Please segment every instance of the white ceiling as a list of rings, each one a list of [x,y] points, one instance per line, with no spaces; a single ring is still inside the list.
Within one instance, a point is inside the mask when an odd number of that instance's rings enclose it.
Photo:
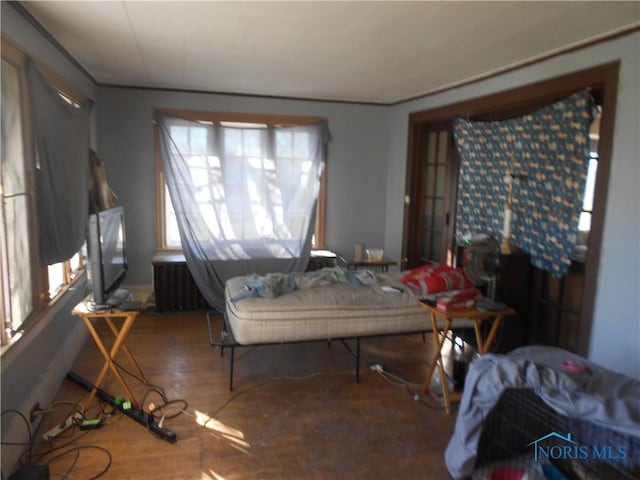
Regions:
[[[510,68],[640,24],[640,2],[480,2],[384,2],[283,2],[73,1],[23,1],[23,5],[56,39],[99,84],[150,87],[388,104],[430,93]]]

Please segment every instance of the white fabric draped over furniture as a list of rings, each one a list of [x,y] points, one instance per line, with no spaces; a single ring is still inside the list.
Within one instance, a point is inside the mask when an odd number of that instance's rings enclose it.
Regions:
[[[531,389],[549,407],[559,414],[575,420],[590,422],[629,437],[630,442],[640,438],[640,382],[636,379],[608,370],[577,355],[559,348],[535,345],[518,348],[507,355],[485,354],[471,363],[465,382],[465,387],[459,408],[454,431],[445,452],[445,462],[453,479],[467,479],[472,473],[480,446],[480,439],[484,423],[505,390],[510,388],[521,389]],[[534,432],[526,431],[527,425],[519,424],[518,429],[531,437],[526,443],[510,446],[515,450],[523,449],[534,458],[533,447],[528,444],[537,440]],[[633,450],[628,450],[628,457],[619,459],[620,465],[632,468],[640,467],[640,459]],[[501,432],[505,435],[500,441],[508,442],[507,432]],[[579,369],[567,368],[567,365],[583,367]],[[587,438],[575,440],[587,443]],[[537,415],[535,410],[530,415]],[[563,430],[562,435],[569,433]]]
[[[230,278],[242,274],[303,271],[308,262],[315,222],[315,210],[330,137],[326,122],[290,127],[241,128],[196,122],[157,111],[154,116],[159,129],[162,164],[171,200],[175,212],[183,250],[189,268],[199,289],[210,304],[221,312],[224,308],[224,284]]]

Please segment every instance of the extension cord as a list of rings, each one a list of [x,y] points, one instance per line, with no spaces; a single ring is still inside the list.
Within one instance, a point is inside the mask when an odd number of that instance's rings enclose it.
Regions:
[[[381,374],[397,378],[404,383],[406,384],[410,383],[408,381],[401,377],[388,371],[386,373],[383,366],[379,364],[371,364],[369,367],[371,371],[377,372]],[[424,403],[421,396],[417,393],[413,393],[412,397],[414,401]]]
[[[83,415],[79,412],[74,412],[73,414],[68,416],[64,423],[58,425],[53,428],[47,432],[43,436],[44,440],[51,440],[75,424],[83,420]]]
[[[88,430],[101,428],[103,425],[103,423],[101,419],[90,419],[86,420],[82,420],[79,424],[80,431],[81,430]]]
[[[371,370],[379,373],[383,373],[384,371],[382,365],[378,364],[372,364],[370,367]]]

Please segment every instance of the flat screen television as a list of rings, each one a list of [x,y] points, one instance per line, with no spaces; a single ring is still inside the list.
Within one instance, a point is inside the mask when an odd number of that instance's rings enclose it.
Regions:
[[[90,288],[93,295],[93,302],[96,307],[103,306],[117,306],[120,302],[114,295],[126,277],[127,269],[126,242],[124,216],[124,209],[119,206],[89,215],[87,230],[87,270]]]

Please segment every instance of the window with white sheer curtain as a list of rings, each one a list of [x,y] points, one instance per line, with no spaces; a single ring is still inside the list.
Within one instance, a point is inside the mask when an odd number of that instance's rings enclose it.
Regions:
[[[227,189],[230,203],[227,211],[229,218],[228,228],[249,234],[254,227],[242,219],[242,210],[237,194],[244,184],[242,179],[246,178],[250,169],[264,168],[267,173],[269,162],[260,160],[262,144],[260,140],[260,129],[266,128],[273,122],[304,122],[319,121],[314,117],[280,117],[249,115],[245,117],[248,121],[237,121],[242,116],[232,115],[233,121],[219,120],[220,125],[229,128],[224,135],[225,152],[229,161],[226,167],[225,177],[231,182]],[[175,138],[180,139],[180,148],[190,158],[192,176],[200,191],[199,203],[204,214],[213,207],[216,201],[212,197],[213,191],[205,192],[209,181],[221,181],[219,160],[206,159],[207,138],[206,133],[206,126],[214,123],[209,120],[201,120],[190,126],[174,127]],[[292,183],[305,179],[311,164],[303,159],[308,155],[308,134],[299,132],[277,132],[275,139],[275,144],[279,173],[282,181]],[[169,196],[169,191],[161,168],[158,175],[158,228],[157,242],[159,250],[182,250],[175,210]],[[313,248],[322,248],[326,245],[324,241],[325,173],[323,169],[321,180],[312,243]],[[208,115],[214,115],[218,118],[225,118],[225,114],[207,114],[207,112],[196,112],[196,118],[212,118]],[[253,156],[255,160],[250,163],[247,159]],[[159,152],[159,144],[155,148]]]
[[[308,261],[312,235],[316,224],[315,217],[329,138],[328,128],[325,121],[305,125],[283,126],[223,124],[219,122],[198,121],[158,111],[155,116],[158,127],[159,148],[163,171],[174,210],[183,251],[191,272],[202,293],[211,305],[221,307],[224,282],[233,275],[304,270]]]

